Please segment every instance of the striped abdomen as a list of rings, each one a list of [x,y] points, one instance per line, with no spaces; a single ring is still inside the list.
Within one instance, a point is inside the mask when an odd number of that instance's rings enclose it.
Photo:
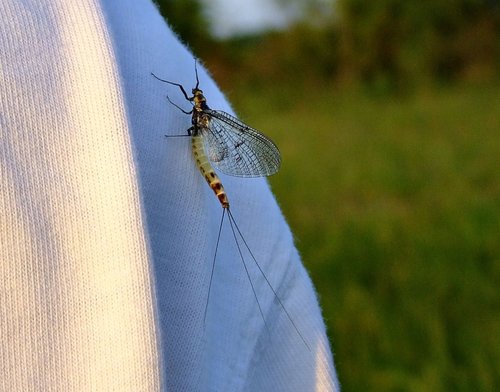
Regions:
[[[210,163],[204,151],[202,137],[198,135],[192,137],[192,150],[195,161],[200,171],[216,195],[223,208],[229,208],[229,202],[221,181],[215,172]]]

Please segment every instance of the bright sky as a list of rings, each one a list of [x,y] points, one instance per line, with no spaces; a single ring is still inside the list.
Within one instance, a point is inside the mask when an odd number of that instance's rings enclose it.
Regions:
[[[225,37],[229,35],[241,33],[249,33],[258,31],[264,28],[283,28],[293,17],[293,11],[289,9],[285,10],[277,6],[273,0],[204,0],[209,15],[212,22],[213,30],[214,34],[220,37]]]

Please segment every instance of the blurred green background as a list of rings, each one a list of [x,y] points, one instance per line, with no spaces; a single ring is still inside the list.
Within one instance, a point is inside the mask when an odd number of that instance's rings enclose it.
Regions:
[[[157,1],[165,18],[205,64],[233,103],[240,117],[275,140],[282,152],[283,165],[279,174],[271,178],[271,184],[296,237],[296,244],[317,287],[335,357],[336,366],[343,391],[500,391],[500,0],[382,0],[372,1],[350,0],[276,0],[278,7],[294,6],[294,16],[286,28],[220,38],[213,35],[214,23],[205,3],[195,0]]]

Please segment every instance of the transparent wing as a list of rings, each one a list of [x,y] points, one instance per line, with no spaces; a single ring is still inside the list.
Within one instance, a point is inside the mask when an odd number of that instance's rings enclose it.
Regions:
[[[254,129],[246,125],[236,118],[224,112],[215,110],[203,110],[210,116],[209,127],[201,130],[206,154],[214,166],[222,172],[229,175],[243,177],[253,177],[268,176],[276,173],[279,169],[281,161],[279,150],[271,140]]]

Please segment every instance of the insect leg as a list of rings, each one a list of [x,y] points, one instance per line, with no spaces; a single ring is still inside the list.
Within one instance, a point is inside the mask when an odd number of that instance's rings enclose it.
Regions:
[[[185,114],[192,114],[193,110],[189,111],[186,111],[176,104],[170,99],[168,95],[167,94],[167,99],[169,102],[171,104],[177,108]]]
[[[192,98],[189,98],[189,97],[184,88],[184,87],[180,84],[162,79],[158,77],[153,73],[151,71],[151,75],[160,81],[166,83],[179,87],[187,101],[192,101]]]

